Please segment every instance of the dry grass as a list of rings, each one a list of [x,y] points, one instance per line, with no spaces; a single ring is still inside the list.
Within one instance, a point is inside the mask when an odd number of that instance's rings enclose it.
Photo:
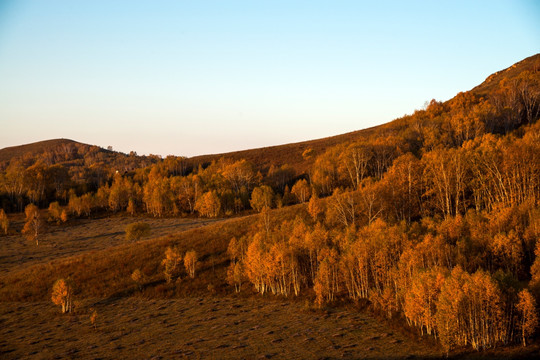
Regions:
[[[208,293],[208,285],[212,286],[215,292],[222,293],[232,292],[232,288],[226,284],[226,268],[230,262],[226,252],[230,239],[243,237],[259,220],[259,215],[253,215],[220,221],[204,226],[177,232],[178,228],[174,226],[164,226],[172,233],[164,237],[130,243],[124,240],[124,233],[107,230],[103,241],[107,244],[115,241],[111,237],[118,237],[116,241],[122,245],[104,246],[102,250],[95,250],[77,251],[73,256],[57,258],[49,257],[47,261],[36,263],[30,258],[25,266],[19,266],[15,269],[0,275],[0,301],[39,301],[48,299],[51,287],[56,279],[70,277],[75,283],[75,295],[79,298],[125,296],[131,295],[137,288],[130,276],[135,269],[140,269],[145,277],[143,295],[152,298],[163,298],[178,296],[195,296]],[[199,262],[196,279],[186,283],[181,279],[171,284],[165,284],[161,262],[167,247],[177,247],[182,254],[190,250],[195,250],[199,255]],[[279,223],[284,219],[292,219],[298,215],[308,216],[303,206],[299,205],[272,211],[273,220]],[[84,225],[96,232],[94,238],[100,239],[99,232],[105,229],[102,223],[90,221]],[[123,219],[110,219],[118,229],[124,229],[125,224]],[[183,221],[178,219],[166,219],[157,221]],[[142,221],[129,219],[125,221]]]
[[[228,259],[226,251],[230,238],[243,236],[257,219],[256,215],[243,218],[226,220],[202,227],[194,228],[160,238],[130,243],[126,243],[123,233],[114,235],[122,245],[110,246],[98,251],[90,250],[80,252],[76,255],[35,264],[28,261],[27,266],[21,266],[0,276],[0,301],[37,301],[49,299],[51,286],[57,278],[71,278],[75,285],[75,294],[77,298],[127,296],[136,291],[136,286],[130,276],[135,269],[140,269],[145,276],[144,296],[157,297],[186,296],[196,294],[207,293],[208,284],[212,284],[216,291],[229,291],[225,282]],[[200,263],[197,272],[198,276],[191,282],[184,284],[181,280],[169,285],[164,283],[163,270],[160,263],[168,246],[176,246],[182,253],[194,249],[199,255]],[[173,232],[174,227],[167,227]]]
[[[146,240],[180,232],[189,229],[206,225],[219,220],[200,219],[164,218],[166,219],[148,218],[143,219],[123,216],[98,219],[82,219],[72,220],[68,226],[49,226],[46,234],[41,237],[39,246],[20,235],[20,229],[23,223],[21,216],[16,216],[9,219],[14,222],[14,228],[18,230],[18,235],[13,231],[11,235],[0,237],[0,241],[2,248],[0,255],[0,274],[23,269],[30,265],[42,264],[79,254],[103,250],[116,246],[131,243],[125,239],[125,230],[127,225],[138,222],[144,222],[150,225],[151,235]],[[45,211],[42,216],[46,216]]]
[[[0,149],[0,162],[9,161],[15,158],[19,158],[28,153],[35,155],[43,153],[52,149],[54,149],[63,145],[82,144],[75,141],[67,139],[53,139],[32,143],[16,146],[8,147]]]
[[[400,333],[389,331],[388,327],[367,314],[342,309],[320,312],[308,312],[298,303],[282,300],[201,297],[170,300],[145,300],[132,298],[100,301],[85,301],[77,313],[63,317],[51,303],[0,303],[0,356],[4,359],[35,358],[130,358],[249,359],[268,358],[281,359],[308,359],[331,358],[367,359],[372,358],[441,357],[440,350],[410,339]],[[99,313],[96,324],[97,329],[93,328],[90,321],[91,309],[95,309]]]
[[[536,54],[518,62],[507,68],[490,75],[484,82],[471,90],[474,94],[482,96],[487,96],[495,90],[499,82],[504,79],[508,79],[511,80],[517,78],[521,72],[525,71],[538,72],[540,69],[540,54]]]
[[[9,245],[13,253],[0,261],[0,266],[7,270],[0,274],[0,359],[101,358],[165,359],[169,358],[208,359],[314,359],[438,358],[444,355],[432,338],[420,339],[415,330],[405,330],[398,322],[392,323],[374,317],[369,312],[345,305],[319,310],[310,305],[309,294],[299,299],[256,295],[248,284],[238,296],[225,282],[225,274],[228,263],[226,249],[231,236],[240,237],[258,223],[258,215],[219,221],[203,226],[188,219],[148,219],[158,235],[174,232],[176,234],[132,243],[125,243],[123,230],[128,222],[142,220],[122,217],[79,221],[58,231],[64,234],[86,234],[87,240],[79,239],[79,247],[67,241],[61,246],[67,251],[58,253],[58,247],[43,247],[43,253],[29,253],[21,265],[7,264],[5,260],[17,255],[15,245]],[[200,264],[195,280],[183,274],[181,279],[171,284],[165,284],[160,263],[167,246],[175,246],[183,252],[194,248],[200,255]],[[58,308],[49,300],[52,283],[60,277],[71,277],[76,284],[75,313],[63,316]],[[453,358],[537,358],[540,354],[538,344],[524,349],[520,347],[502,349],[485,353],[471,352],[449,354]],[[273,218],[277,222],[297,216],[307,216],[302,205],[273,211]],[[143,290],[131,279],[131,273],[139,267],[145,275]],[[98,314],[95,329],[90,319],[95,310]]]
[[[295,143],[246,150],[226,153],[196,156],[188,159],[193,168],[197,168],[199,164],[205,165],[221,158],[229,159],[235,161],[244,159],[255,165],[258,170],[266,171],[273,165],[278,167],[287,164],[294,168],[297,174],[301,174],[306,173],[313,163],[317,156],[323,153],[328,149],[339,144],[366,139],[375,134],[381,127],[372,127],[335,136]],[[312,158],[307,160],[302,157],[303,152],[308,149],[312,149],[314,152]]]

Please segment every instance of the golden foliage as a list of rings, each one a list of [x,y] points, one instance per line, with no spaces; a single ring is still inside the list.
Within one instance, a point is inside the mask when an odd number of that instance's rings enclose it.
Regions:
[[[165,257],[162,261],[162,266],[164,266],[164,273],[167,283],[171,283],[173,279],[179,275],[180,267],[180,263],[182,260],[182,256],[178,249],[174,248],[168,247],[165,252]]]
[[[527,289],[523,289],[518,295],[518,302],[516,306],[517,309],[520,314],[520,322],[521,334],[523,346],[526,346],[527,339],[531,337],[535,332],[538,326],[538,313],[535,299]]]
[[[244,271],[240,262],[235,262],[237,263],[231,263],[227,271],[227,283],[230,285],[235,287],[235,292],[240,292],[244,276],[243,275]]]
[[[475,350],[491,348],[505,340],[507,328],[504,323],[503,312],[503,306],[500,289],[488,273],[482,271],[478,271],[472,275],[464,271],[459,266],[452,270],[450,277],[444,282],[437,303],[437,311],[436,318],[438,331],[442,345],[447,349],[451,349],[457,346],[471,345]]]
[[[4,236],[8,234],[9,226],[10,223],[8,218],[6,214],[3,209],[0,209],[0,229],[4,232]]]
[[[311,195],[311,188],[308,184],[308,182],[304,179],[302,179],[297,181],[294,185],[291,190],[291,193],[296,196],[298,202],[303,203],[304,203],[310,199]]]
[[[61,221],[65,223],[66,222],[67,222],[69,218],[68,213],[65,209],[63,209],[61,215],[60,220],[61,218]]]
[[[72,312],[72,306],[73,298],[72,300],[73,293],[72,286],[70,281],[63,279],[59,279],[53,284],[51,299],[54,304],[60,305],[62,309],[62,313]]]
[[[201,216],[213,218],[218,216],[220,212],[221,204],[219,197],[216,191],[210,191],[203,194],[196,202],[194,209],[199,212]]]
[[[24,226],[22,232],[29,240],[36,242],[36,245],[39,245],[39,238],[44,228],[44,224],[41,218],[39,210],[37,206],[33,204],[29,204],[25,209],[26,218]]]
[[[62,209],[59,204],[58,202],[54,202],[50,203],[48,210],[50,218],[52,221],[59,222],[61,221]]]
[[[252,208],[260,212],[265,208],[270,208],[273,206],[274,194],[273,190],[267,185],[262,185],[264,186],[256,187],[253,191],[251,197],[250,204]]]
[[[131,279],[136,283],[140,291],[141,289],[142,291],[142,287],[144,280],[144,275],[140,269],[136,269],[132,272],[131,277]]]
[[[191,278],[195,278],[195,273],[198,262],[198,259],[196,251],[192,250],[188,251],[187,251],[184,257],[184,265],[186,270]]]
[[[90,322],[94,329],[97,329],[97,324],[98,314],[97,310],[94,310],[90,316]]]

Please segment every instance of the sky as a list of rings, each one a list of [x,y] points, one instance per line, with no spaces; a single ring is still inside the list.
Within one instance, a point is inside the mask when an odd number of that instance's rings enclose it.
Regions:
[[[67,138],[128,153],[189,156],[226,152],[321,138],[382,124],[421,108],[431,99],[444,101],[479,84],[491,74],[540,51],[540,1],[373,1],[215,0],[140,1],[100,0],[84,1],[62,0],[0,0],[0,148],[55,138]]]

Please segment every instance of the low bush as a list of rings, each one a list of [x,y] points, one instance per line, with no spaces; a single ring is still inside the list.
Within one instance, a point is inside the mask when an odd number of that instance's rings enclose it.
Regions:
[[[149,236],[151,233],[151,229],[149,224],[142,222],[137,222],[139,223],[135,223],[129,224],[126,228],[126,239],[129,240],[139,240],[142,238]]]

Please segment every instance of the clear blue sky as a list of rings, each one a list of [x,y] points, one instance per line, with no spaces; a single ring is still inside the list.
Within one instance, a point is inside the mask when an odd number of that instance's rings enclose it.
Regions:
[[[0,0],[0,147],[62,137],[128,152],[132,149],[140,154],[191,155],[223,152],[314,139],[360,129],[387,122],[422,107],[429,99],[445,100],[482,82],[488,75],[540,51],[540,1],[257,1],[187,1],[148,1]]]

